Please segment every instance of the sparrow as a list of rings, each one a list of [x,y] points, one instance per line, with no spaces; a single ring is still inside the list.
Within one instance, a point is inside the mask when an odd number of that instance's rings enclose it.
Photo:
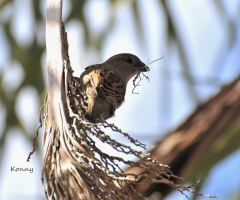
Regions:
[[[80,76],[77,80],[80,86],[80,90],[84,97],[85,112],[85,117],[89,122],[94,123],[100,123],[112,117],[115,113],[116,109],[120,107],[124,100],[127,84],[130,79],[134,76],[142,72],[150,71],[149,69],[136,55],[125,53],[121,53],[123,54],[118,54],[111,57],[102,64],[96,64],[86,67],[84,72]]]

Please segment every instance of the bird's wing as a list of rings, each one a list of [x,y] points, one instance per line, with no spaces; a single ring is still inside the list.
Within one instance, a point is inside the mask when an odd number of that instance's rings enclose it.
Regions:
[[[83,84],[90,83],[91,83],[91,87],[96,89],[97,93],[97,96],[100,97],[102,96],[104,98],[116,108],[120,106],[124,99],[125,94],[125,90],[126,88],[121,78],[116,74],[114,70],[106,68],[102,65],[92,65],[84,69],[87,70],[81,75],[80,79],[82,80]]]
[[[98,86],[98,91],[104,95],[104,96],[107,100],[108,101],[117,108],[118,107],[120,106],[124,99],[125,93],[125,88],[124,84],[122,80],[113,70],[107,69],[100,69],[100,80]]]
[[[102,65],[100,64],[93,64],[95,65],[91,65],[85,68],[85,69],[88,73],[94,70],[99,69],[100,69]]]

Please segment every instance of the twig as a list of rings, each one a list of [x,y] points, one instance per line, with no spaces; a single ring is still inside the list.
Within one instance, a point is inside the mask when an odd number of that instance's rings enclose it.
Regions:
[[[133,85],[134,87],[132,91],[133,94],[138,94],[140,93],[135,93],[134,91],[138,85],[139,86],[141,85],[139,84],[143,79],[142,77],[141,79],[141,74],[145,77],[144,78],[146,78],[148,81],[149,83],[149,79],[150,80],[148,76],[147,76],[142,72],[141,72],[139,73],[135,76],[135,77],[133,81]],[[160,58],[156,59],[151,62],[150,63],[148,59],[147,63],[144,68],[148,69],[146,70],[149,71],[151,70],[148,68],[148,64],[149,65],[165,57],[163,56]],[[136,82],[139,77],[139,80],[136,84]]]
[[[36,151],[36,147],[35,144],[39,134],[39,130],[42,126],[41,111],[44,106],[44,104],[43,104],[40,109],[40,113],[39,122],[40,124],[37,130],[36,135],[33,139],[33,149],[29,154],[27,160],[27,162],[29,162],[31,158],[31,155]]]

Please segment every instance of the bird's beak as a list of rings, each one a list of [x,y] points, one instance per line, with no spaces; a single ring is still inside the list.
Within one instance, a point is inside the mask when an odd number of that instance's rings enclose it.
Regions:
[[[140,66],[139,67],[139,71],[141,72],[145,72],[150,71],[149,67],[145,64],[141,62]]]

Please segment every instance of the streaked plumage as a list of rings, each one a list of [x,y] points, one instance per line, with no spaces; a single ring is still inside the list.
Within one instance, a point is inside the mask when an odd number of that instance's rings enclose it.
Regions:
[[[85,118],[93,123],[97,123],[102,122],[114,115],[116,109],[121,105],[124,100],[125,93],[127,84],[130,79],[135,75],[141,72],[149,71],[149,69],[137,56],[130,54],[117,54],[101,64],[92,65],[86,68],[79,78],[80,88],[82,92],[85,97],[86,103]]]

